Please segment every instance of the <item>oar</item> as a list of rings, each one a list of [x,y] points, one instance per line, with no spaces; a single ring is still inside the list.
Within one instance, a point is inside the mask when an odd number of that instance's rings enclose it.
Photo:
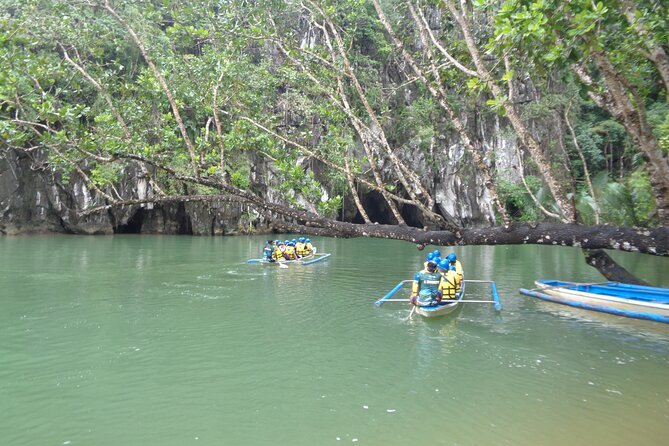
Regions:
[[[413,305],[410,313],[407,319],[407,320],[411,320],[413,314],[416,308],[416,307],[417,306]]]

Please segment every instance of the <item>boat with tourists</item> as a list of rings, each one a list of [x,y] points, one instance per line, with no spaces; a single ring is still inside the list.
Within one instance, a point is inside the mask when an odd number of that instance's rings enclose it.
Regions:
[[[263,250],[263,257],[258,259],[249,259],[246,263],[256,263],[272,265],[279,265],[279,267],[286,268],[291,264],[308,265],[326,260],[332,255],[328,253],[318,253],[317,248],[313,246],[310,239],[304,237],[300,237],[296,239],[282,241],[278,240],[268,240]]]
[[[496,311],[501,311],[502,307],[496,285],[495,281],[481,280],[463,280],[460,291],[456,295],[456,299],[443,300],[436,305],[422,306],[412,305],[409,318],[414,312],[426,318],[432,318],[454,314],[459,307],[466,303],[482,303],[493,304]],[[471,283],[482,284],[490,284],[491,288],[492,300],[471,300],[465,299],[465,290],[466,284],[473,284]],[[394,288],[381,298],[374,302],[374,305],[379,306],[389,302],[401,302],[410,303],[411,298],[394,298],[393,296],[401,290],[405,285],[413,283],[413,280],[403,280],[397,284]]]
[[[520,289],[519,293],[548,301],[579,308],[633,318],[665,323],[669,323],[669,289],[615,282],[589,283],[568,282],[556,280],[536,280],[534,289]]]
[[[463,283],[460,290],[456,294],[456,299],[443,300],[434,305],[422,306],[415,306],[415,313],[427,318],[430,318],[444,316],[455,312],[460,307],[460,303],[465,295],[465,283]]]
[[[299,258],[291,260],[281,259],[275,260],[266,258],[250,259],[245,262],[248,263],[257,263],[265,265],[277,265],[281,267],[286,267],[289,265],[308,265],[319,262],[324,261],[330,258],[331,253],[317,253],[315,249],[312,254]]]
[[[453,314],[464,303],[493,303],[497,311],[501,310],[501,305],[495,282],[484,280],[464,280],[462,266],[453,252],[442,260],[438,250],[427,255],[424,269],[416,273],[413,280],[404,280],[398,283],[393,289],[380,299],[374,302],[378,307],[387,302],[407,302],[412,304],[409,319],[415,313],[427,318],[433,318]],[[466,283],[487,283],[491,284],[493,300],[464,300]],[[410,298],[392,298],[408,283],[412,284],[412,290]]]

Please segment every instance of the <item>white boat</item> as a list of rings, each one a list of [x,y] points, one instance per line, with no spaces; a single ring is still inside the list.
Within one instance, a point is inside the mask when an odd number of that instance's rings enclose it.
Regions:
[[[428,306],[416,306],[414,312],[424,317],[430,318],[444,316],[454,312],[461,307],[461,302],[465,294],[465,282],[463,281],[460,291],[456,295],[455,299],[444,300],[436,305]]]

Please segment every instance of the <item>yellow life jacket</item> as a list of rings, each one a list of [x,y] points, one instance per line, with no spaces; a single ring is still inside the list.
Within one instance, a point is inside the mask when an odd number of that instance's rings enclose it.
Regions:
[[[285,251],[291,261],[296,259],[296,253],[294,247],[290,246],[287,246]]]
[[[442,292],[442,299],[455,299],[456,295],[456,292],[458,288],[457,283],[457,272],[450,270],[442,274],[442,278],[439,285],[439,288]]]
[[[303,242],[297,242],[295,247],[295,251],[296,249],[298,255],[303,256],[305,256],[307,253],[306,244]]]
[[[305,243],[305,248],[308,256],[309,255],[313,253],[313,247],[311,243],[309,242],[310,243]]]
[[[276,260],[285,259],[285,257],[284,255],[286,251],[286,249],[285,245],[279,245],[278,249],[275,252],[275,258]]]
[[[457,278],[456,276],[456,281],[457,289],[459,292],[463,278],[463,271],[462,266],[459,260],[456,260],[454,265],[455,265],[456,270],[455,271]]]

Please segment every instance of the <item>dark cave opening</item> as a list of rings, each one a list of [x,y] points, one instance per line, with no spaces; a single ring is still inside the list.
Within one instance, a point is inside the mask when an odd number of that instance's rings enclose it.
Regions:
[[[402,217],[406,222],[407,226],[420,228],[424,227],[424,223],[420,219],[420,213],[415,206],[409,205],[404,205],[400,207],[400,213]]]
[[[177,235],[193,235],[192,224],[190,217],[186,211],[184,203],[179,203],[177,210],[176,218],[177,224]]]
[[[141,233],[144,217],[144,209],[140,208],[129,218],[126,224],[116,225],[114,227],[114,234],[137,234]]]
[[[362,204],[372,222],[382,224],[396,224],[396,221],[383,196],[378,191],[370,191],[361,197]],[[356,215],[356,218],[363,219]]]

